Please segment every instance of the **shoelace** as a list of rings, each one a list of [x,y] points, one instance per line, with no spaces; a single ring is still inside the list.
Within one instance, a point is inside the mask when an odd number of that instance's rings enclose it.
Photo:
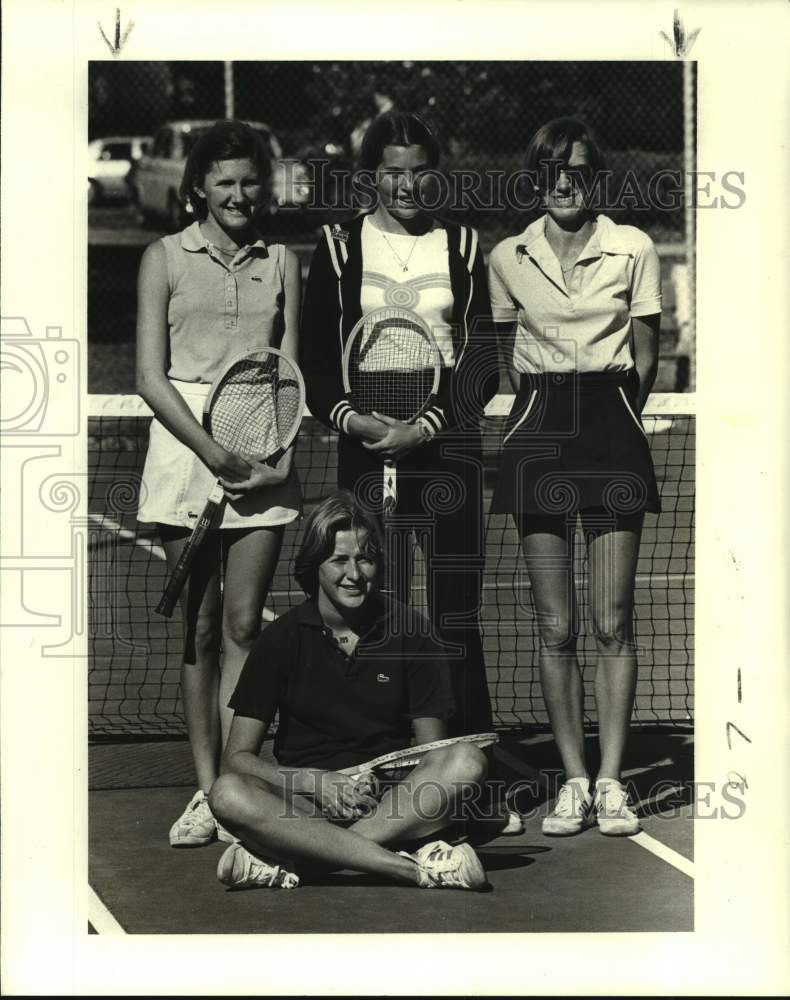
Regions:
[[[213,822],[208,804],[205,798],[193,804],[188,813],[183,816],[181,826],[189,828],[199,823],[208,821],[210,818]]]
[[[257,880],[259,874],[263,876],[262,884],[270,887],[293,888],[298,887],[300,883],[298,875],[283,869],[280,865],[272,866],[247,852],[247,859],[248,866],[245,873]]]
[[[279,872],[277,884],[282,888],[287,889],[295,888],[299,886],[299,877],[294,873],[279,869]]]
[[[579,793],[574,790],[570,785],[564,784],[560,789],[554,812],[556,816],[564,818],[569,818],[573,816],[577,807],[583,806],[584,800]]]
[[[618,785],[607,784],[600,787],[597,791],[597,810],[598,814],[614,815],[620,817],[626,817],[634,814],[629,807],[626,790]]]

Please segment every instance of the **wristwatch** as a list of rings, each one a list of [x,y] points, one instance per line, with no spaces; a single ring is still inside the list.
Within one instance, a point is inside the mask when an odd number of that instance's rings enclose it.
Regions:
[[[436,432],[434,427],[423,417],[418,417],[414,424],[419,430],[422,436],[423,442],[427,442],[432,440]]]

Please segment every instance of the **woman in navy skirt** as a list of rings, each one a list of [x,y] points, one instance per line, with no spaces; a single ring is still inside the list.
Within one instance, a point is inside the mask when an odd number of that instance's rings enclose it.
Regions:
[[[593,190],[606,169],[601,151],[584,123],[564,117],[545,124],[531,140],[526,156],[526,174],[532,180],[544,214],[521,233],[498,244],[490,256],[489,279],[493,316],[507,353],[508,368],[518,376],[515,404],[506,424],[499,478],[491,512],[512,514],[521,536],[539,628],[541,685],[566,776],[553,812],[543,821],[544,834],[571,835],[596,822],[602,834],[635,834],[640,827],[620,780],[635,691],[637,665],[633,626],[634,584],[644,511],[659,512],[660,504],[648,443],[639,417],[656,375],[661,302],[659,258],[650,238],[638,228],[617,224],[593,210]],[[589,601],[598,654],[595,688],[601,757],[597,779],[593,786],[584,753],[582,680],[576,652],[578,632],[573,543],[580,518],[589,564]]]

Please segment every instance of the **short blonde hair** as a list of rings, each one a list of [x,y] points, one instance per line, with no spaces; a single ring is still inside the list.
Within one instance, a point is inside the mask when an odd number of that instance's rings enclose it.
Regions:
[[[361,506],[350,491],[342,490],[322,500],[307,518],[301,544],[294,562],[294,577],[307,595],[313,597],[318,591],[318,569],[334,552],[337,533],[341,531],[362,531],[366,532],[365,552],[376,564],[378,577],[382,572],[384,560],[383,545],[378,522],[375,517]]]

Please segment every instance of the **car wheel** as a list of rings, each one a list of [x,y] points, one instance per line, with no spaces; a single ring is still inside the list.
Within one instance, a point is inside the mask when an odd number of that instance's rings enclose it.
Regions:
[[[185,227],[187,221],[186,217],[186,213],[180,201],[175,194],[171,193],[168,202],[168,220],[171,231],[174,232],[178,231]]]
[[[94,179],[89,179],[88,184],[88,204],[94,206],[100,203],[102,196],[102,190],[99,184]]]

